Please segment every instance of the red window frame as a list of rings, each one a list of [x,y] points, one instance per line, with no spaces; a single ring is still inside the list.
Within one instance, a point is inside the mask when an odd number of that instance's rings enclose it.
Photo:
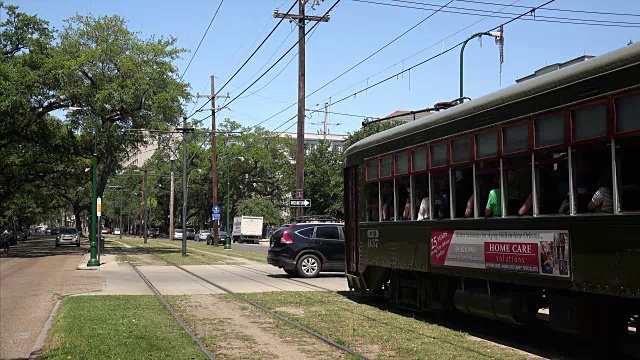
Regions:
[[[395,159],[393,155],[386,155],[378,158],[378,180],[382,180],[393,179],[395,170]],[[389,176],[385,176],[383,177],[381,173],[382,165],[382,161],[388,158],[392,159],[391,160],[391,173]]]
[[[526,119],[519,120],[500,125],[499,138],[499,153],[501,158],[506,158],[515,156],[519,156],[524,154],[531,153],[533,149],[532,131],[533,123],[531,117]],[[523,125],[526,124],[528,133],[527,136],[527,148],[526,150],[505,154],[504,151],[504,143],[505,145],[504,137],[505,129],[511,128]]]
[[[379,175],[379,167],[378,158],[374,158],[374,159],[365,160],[365,165],[364,169],[365,175],[365,183],[368,183],[378,181]],[[368,170],[368,163],[371,162],[376,162],[378,166],[376,170],[376,177],[375,179],[371,179],[367,176],[369,175]]]
[[[616,95],[610,98],[611,105],[612,122],[611,127],[612,125],[612,133],[614,137],[619,138],[633,136],[640,136],[640,129],[638,130],[623,131],[619,132],[617,130],[617,116],[615,103],[617,99],[633,96],[640,96],[640,90],[635,90]]]
[[[408,150],[404,150],[393,154],[393,172],[394,176],[398,177],[401,176],[409,176],[411,172],[411,152]],[[407,154],[407,171],[402,173],[398,173],[397,170],[397,164],[396,157],[403,154]]]
[[[499,126],[498,127],[494,127],[473,133],[471,136],[473,136],[473,159],[475,163],[480,162],[497,160],[500,159],[501,154],[502,140],[501,134]],[[489,132],[496,133],[497,144],[497,148],[496,155],[482,158],[477,158],[477,145],[476,136],[486,133],[491,133]]]
[[[448,168],[450,165],[450,154],[449,141],[447,140],[442,140],[428,145],[428,168],[430,172],[433,168],[434,169],[438,170]],[[444,144],[445,145],[445,149],[447,156],[447,157],[446,161],[444,165],[437,166],[433,166],[432,159],[432,147],[435,146],[443,145]]]
[[[532,124],[530,137],[532,138],[533,148],[533,152],[548,151],[557,149],[566,148],[570,145],[571,133],[571,112],[564,109],[559,111],[556,110],[544,113],[536,116],[531,119]],[[554,145],[545,146],[537,147],[536,140],[536,121],[542,118],[555,115],[560,113],[563,117],[564,125],[564,139],[563,143]]]
[[[427,145],[422,145],[409,149],[409,154],[410,170],[409,174],[411,174],[424,173],[429,171],[429,163],[430,155],[429,146]],[[416,150],[423,150],[421,149],[426,149],[425,168],[421,170],[415,170],[414,168],[413,157],[413,152]]]
[[[452,168],[467,167],[473,163],[475,158],[475,138],[474,134],[466,134],[466,135],[455,137],[450,139],[448,145],[449,159],[449,163]],[[470,143],[470,148],[469,159],[470,160],[456,163],[453,162],[453,142],[459,140],[463,140],[468,139]]]
[[[598,142],[612,138],[612,130],[615,128],[612,128],[613,119],[611,111],[611,106],[610,99],[604,98],[600,98],[598,99],[592,100],[567,108],[566,110],[570,119],[570,144],[573,146],[591,143]],[[606,113],[606,124],[607,132],[605,135],[598,137],[581,140],[573,140],[573,131],[575,120],[573,117],[573,111],[599,104],[604,104]]]

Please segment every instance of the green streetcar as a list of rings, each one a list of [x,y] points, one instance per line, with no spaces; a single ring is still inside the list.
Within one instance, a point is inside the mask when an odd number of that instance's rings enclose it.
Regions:
[[[395,305],[420,309],[454,311],[520,324],[532,322],[543,308],[549,312],[549,324],[554,330],[586,335],[626,335],[629,319],[640,312],[640,43],[544,75],[368,137],[347,149],[345,164],[346,254],[348,283],[356,291],[385,294]]]

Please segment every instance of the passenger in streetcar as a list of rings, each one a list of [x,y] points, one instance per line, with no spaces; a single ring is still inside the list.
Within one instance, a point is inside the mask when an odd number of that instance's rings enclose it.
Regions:
[[[428,195],[422,198],[419,208],[418,213],[417,220],[428,220],[429,218],[430,208],[430,204]]]
[[[403,215],[403,220],[410,220],[411,214],[411,202],[410,198],[407,198],[406,203],[404,209]]]
[[[588,210],[595,212],[609,213],[613,213],[613,203],[612,192],[610,182],[610,176],[605,175],[601,177],[599,183],[599,187],[593,196],[590,203],[588,205]]]

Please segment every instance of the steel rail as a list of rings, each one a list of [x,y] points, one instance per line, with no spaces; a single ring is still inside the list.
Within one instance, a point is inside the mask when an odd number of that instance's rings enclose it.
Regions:
[[[155,287],[137,267],[137,266],[130,261],[126,253],[121,250],[119,246],[114,246],[124,257],[126,261],[136,272],[149,288],[156,296],[160,301],[169,311],[180,324],[183,328],[200,347],[210,360],[215,360],[214,356],[207,348],[197,336],[181,318],[177,314],[169,304],[165,300],[159,291]]]

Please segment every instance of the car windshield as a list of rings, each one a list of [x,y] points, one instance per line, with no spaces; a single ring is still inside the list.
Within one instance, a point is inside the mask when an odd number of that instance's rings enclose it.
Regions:
[[[176,229],[175,232],[177,233],[181,233],[184,231],[181,229]]]
[[[58,231],[62,234],[74,234],[78,231],[74,228],[62,228]]]

